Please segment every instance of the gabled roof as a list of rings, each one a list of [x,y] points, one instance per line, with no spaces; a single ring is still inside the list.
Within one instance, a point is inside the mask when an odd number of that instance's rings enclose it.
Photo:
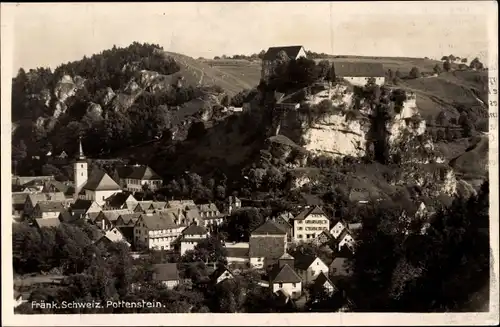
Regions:
[[[152,201],[138,201],[137,205],[135,206],[134,210],[138,210],[137,209],[141,210],[145,212],[145,211],[152,210],[154,209]]]
[[[295,262],[294,260],[294,267],[301,270],[307,270],[311,265],[317,258],[316,256],[299,253],[298,253],[294,255]]]
[[[56,201],[39,201],[36,206],[38,207],[41,212],[60,212],[64,210],[64,206],[62,202]]]
[[[306,208],[299,213],[295,218],[294,216],[294,220],[302,220],[306,219],[309,215],[314,214],[323,215],[327,216],[326,215],[322,209],[318,206],[313,206],[315,207]]]
[[[32,193],[28,195],[28,197],[33,205],[34,206],[40,201],[63,201],[66,199],[63,192],[55,192],[53,193]]]
[[[59,226],[61,222],[60,222],[59,218],[37,218],[36,220],[35,218],[35,223],[39,228],[46,227],[48,228],[53,227],[57,227]]]
[[[120,210],[109,210],[101,211],[102,214],[111,222],[113,222],[117,220],[120,215],[130,213],[128,210],[124,209]]]
[[[121,214],[118,219],[122,218],[121,219],[127,226],[130,225],[134,225],[141,215],[141,213],[129,213],[127,214]]]
[[[62,192],[66,194],[70,191],[70,187],[58,181],[52,180],[48,181],[47,180],[44,184],[44,190],[53,192],[54,191],[58,192]]]
[[[333,61],[333,69],[336,76],[345,77],[384,77],[385,75],[384,67],[381,63],[363,62],[345,62]]]
[[[98,216],[102,214],[102,211],[98,212],[94,212],[88,213],[88,217],[91,222],[95,221]]]
[[[74,210],[88,210],[94,201],[92,200],[81,199],[77,199],[72,205],[71,208]]]
[[[86,184],[81,188],[83,189],[93,191],[101,191],[108,190],[112,191],[114,190],[118,191],[122,189],[120,187],[108,174],[101,170],[94,170],[91,174]]]
[[[196,207],[195,209],[191,209],[186,211],[185,213],[185,217],[186,217],[188,221],[199,221],[201,220],[201,216],[199,211]]]
[[[207,230],[204,227],[196,225],[191,225],[182,231],[183,236],[184,235],[203,235],[207,234]]]
[[[279,259],[282,260],[294,260],[295,258],[288,253],[285,252]]]
[[[268,220],[263,224],[258,227],[253,231],[252,230],[251,235],[286,235],[286,233],[278,224],[271,220]]]
[[[265,54],[263,58],[263,60],[273,60],[277,59],[277,56],[280,51],[284,51],[290,59],[295,59],[298,54],[303,47],[304,46],[297,45],[293,46],[286,46],[270,47]]]
[[[293,269],[287,264],[286,264],[282,266],[282,268],[273,276],[271,276],[271,282],[274,283],[297,283],[302,282],[301,278],[297,275]]]
[[[210,277],[211,281],[215,281],[220,277],[226,272],[228,272],[231,276],[235,277],[234,276],[230,270],[226,267],[222,265],[219,265],[216,270],[214,270]]]
[[[161,210],[165,208],[166,208],[167,204],[167,202],[163,201],[153,201],[152,204],[153,209],[157,210]]]
[[[117,171],[119,177],[124,178],[142,180],[161,180],[162,178],[148,166],[135,165],[133,166],[128,166],[120,167]]]
[[[61,211],[59,215],[59,220],[64,223],[72,223],[78,221],[80,218],[76,215],[70,214],[72,213],[67,210],[66,209],[62,211]]]
[[[334,290],[336,290],[336,286],[334,284],[323,272],[324,271],[320,271],[320,272],[314,281],[313,286],[314,288],[319,289],[323,287],[325,283],[328,283],[333,286]]]
[[[130,193],[124,192],[120,192],[115,194],[114,194],[105,200],[107,205],[114,208],[120,208],[127,203],[127,199],[128,201],[130,196],[131,197],[130,201],[137,202],[137,201]]]
[[[283,238],[268,236],[270,237],[252,237],[251,235],[249,243],[249,256],[252,258],[256,258],[263,257],[269,259],[277,259],[282,256],[285,252],[285,239]]]
[[[159,281],[172,281],[179,280],[179,273],[177,263],[164,263],[162,264],[157,264],[153,265],[154,272],[153,277],[154,280]]]
[[[173,221],[167,216],[163,215],[153,214],[152,215],[142,214],[139,219],[141,219],[149,230],[153,230],[172,229],[177,227]]]
[[[29,194],[30,193],[26,193],[23,192],[19,193],[12,193],[12,204],[15,205],[24,205]]]

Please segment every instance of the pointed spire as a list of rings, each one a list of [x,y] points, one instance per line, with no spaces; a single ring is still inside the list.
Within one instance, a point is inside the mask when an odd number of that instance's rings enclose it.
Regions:
[[[85,156],[83,152],[82,144],[81,140],[81,136],[79,136],[79,158],[80,160],[84,160],[85,158]]]

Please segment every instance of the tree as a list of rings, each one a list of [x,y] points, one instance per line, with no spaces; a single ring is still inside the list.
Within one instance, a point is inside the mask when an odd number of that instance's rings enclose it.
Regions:
[[[25,143],[24,140],[20,140],[17,146],[13,146],[12,151],[12,160],[19,162],[25,159],[27,155],[27,148]]]
[[[448,61],[449,59],[449,57],[448,56],[444,56],[440,59],[443,61]]]
[[[449,72],[451,69],[451,64],[449,60],[447,60],[443,63],[443,67],[444,71]]]
[[[454,62],[456,59],[457,58],[453,55],[449,55],[448,58],[449,61]]]
[[[211,236],[205,239],[204,239],[195,246],[194,250],[186,252],[182,259],[185,262],[202,262],[206,264],[213,263],[223,264],[227,264],[227,252],[225,248],[219,239],[213,236]]]
[[[484,68],[483,62],[482,64],[479,59],[476,57],[471,61],[469,66],[471,69],[480,70]]]
[[[227,219],[222,228],[229,236],[229,241],[234,241],[238,242],[243,241],[248,241],[249,239],[250,233],[264,222],[264,218],[261,214],[257,208],[251,207],[246,208],[242,208],[232,213]]]
[[[421,77],[421,75],[419,69],[417,67],[413,67],[410,71],[409,73],[409,77],[413,79],[415,79]]]
[[[437,64],[436,64],[433,69],[434,73],[439,74],[443,71],[442,70],[441,67]]]
[[[322,60],[318,63],[317,67],[318,71],[318,77],[320,78],[324,78],[327,80],[329,79],[330,75],[330,71],[332,68],[332,66],[328,60]]]
[[[228,107],[229,105],[229,99],[228,95],[225,95],[221,102],[221,105],[225,107]]]
[[[462,58],[461,62],[463,63],[467,63],[468,59],[466,58]]]
[[[438,129],[436,132],[436,140],[439,141],[444,141],[446,137],[445,133],[442,129]]]
[[[206,134],[206,130],[205,126],[203,122],[194,122],[190,127],[188,131],[188,134],[187,139],[190,140],[194,140],[199,139],[205,135]]]

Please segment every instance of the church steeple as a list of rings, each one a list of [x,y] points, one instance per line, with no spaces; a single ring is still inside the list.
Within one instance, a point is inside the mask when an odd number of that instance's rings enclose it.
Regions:
[[[81,135],[79,138],[79,152],[78,159],[80,160],[84,160],[86,159],[84,154],[83,151],[81,139]]]

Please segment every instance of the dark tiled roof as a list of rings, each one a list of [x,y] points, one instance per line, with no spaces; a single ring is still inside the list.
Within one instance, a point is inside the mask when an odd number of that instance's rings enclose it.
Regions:
[[[41,212],[60,212],[64,210],[64,206],[62,202],[54,201],[39,201],[37,204]]]
[[[278,237],[274,237],[271,236],[267,237],[250,237],[249,248],[249,256],[253,258],[260,257],[271,259],[277,259],[282,256],[285,252],[285,242],[284,238]]]
[[[101,214],[102,214],[102,211],[98,212],[94,212],[88,213],[88,216],[91,221],[95,221],[97,217]]]
[[[314,261],[317,257],[312,255],[298,253],[294,255],[295,262],[294,260],[294,266],[298,269],[303,270],[307,270],[307,269]]]
[[[135,225],[135,224],[141,215],[140,213],[130,213],[128,214],[121,214],[117,220],[121,220],[125,225],[126,226],[131,225]],[[118,221],[117,222],[118,224]]]
[[[306,208],[299,213],[294,219],[295,220],[302,220],[306,219],[309,215],[314,214],[323,215],[327,216],[326,215],[322,209],[318,206],[313,206],[315,207]]]
[[[153,265],[154,272],[153,277],[154,280],[159,281],[171,281],[178,280],[179,278],[179,273],[177,265],[177,263],[165,263],[163,264],[157,264]]]
[[[320,272],[314,281],[314,283],[313,287],[316,289],[320,289],[323,287],[325,283],[328,283],[333,286],[334,290],[336,289],[336,288],[332,281],[321,271]]]
[[[198,207],[198,208],[200,212],[219,212],[219,210],[215,204],[213,203],[209,203],[207,204],[200,204]]]
[[[251,232],[251,235],[285,235],[286,233],[278,224],[271,220],[268,220],[263,224],[255,229],[255,230]]]
[[[111,196],[106,199],[106,203],[109,207],[116,208],[121,208],[126,203],[127,199],[131,196],[133,197],[130,193],[126,192],[120,192]]]
[[[154,209],[152,201],[138,201],[138,202],[134,210],[134,211],[138,212],[139,211],[145,212]]]
[[[299,53],[302,47],[302,46],[298,45],[296,46],[289,46],[271,47],[268,49],[263,58],[263,60],[273,60],[277,59],[277,56],[280,51],[284,51],[290,59],[295,59],[296,57]]]
[[[177,226],[168,216],[155,214],[151,215],[143,214],[140,217],[144,222],[148,229],[152,230],[165,229],[169,229],[176,228]]]
[[[67,210],[62,210],[59,215],[59,219],[61,222],[68,223],[72,223],[77,221],[81,219],[76,215],[70,214],[72,213]]]
[[[59,218],[38,218],[40,219],[35,219],[35,223],[36,223],[38,227],[42,228],[43,227],[57,227],[59,226],[61,222],[60,222]]]
[[[182,231],[183,236],[184,235],[204,235],[208,232],[207,231],[204,227],[196,225],[191,225]]]
[[[385,73],[383,65],[379,63],[363,62],[341,62],[333,61],[333,68],[336,76],[343,77],[384,77]]]
[[[101,211],[102,214],[111,222],[113,222],[117,220],[120,215],[130,213],[129,211],[125,209],[120,209],[122,210],[109,210]]]
[[[62,192],[66,194],[70,191],[70,187],[58,181],[52,180],[54,181],[46,181],[44,185],[44,190],[46,190],[52,192]]]
[[[108,174],[101,170],[94,170],[91,174],[87,182],[82,189],[93,191],[114,190],[118,191],[122,189],[120,187]]]
[[[297,283],[302,282],[301,278],[297,275],[293,269],[287,264],[286,264],[282,266],[283,267],[279,270],[274,270],[278,272],[276,273],[272,272],[271,281],[273,283]]]
[[[12,204],[15,205],[24,205],[29,194],[30,193],[26,193],[22,192],[23,193],[12,193]]]
[[[93,202],[92,200],[81,199],[77,199],[72,205],[71,208],[74,210],[87,210],[89,209]]]
[[[124,166],[126,167],[121,167],[117,170],[119,178],[124,178],[144,180],[161,180],[162,178],[148,166]]]
[[[249,248],[245,248],[229,247],[231,248],[226,248],[227,256],[227,257],[234,258],[248,258],[249,256]]]

